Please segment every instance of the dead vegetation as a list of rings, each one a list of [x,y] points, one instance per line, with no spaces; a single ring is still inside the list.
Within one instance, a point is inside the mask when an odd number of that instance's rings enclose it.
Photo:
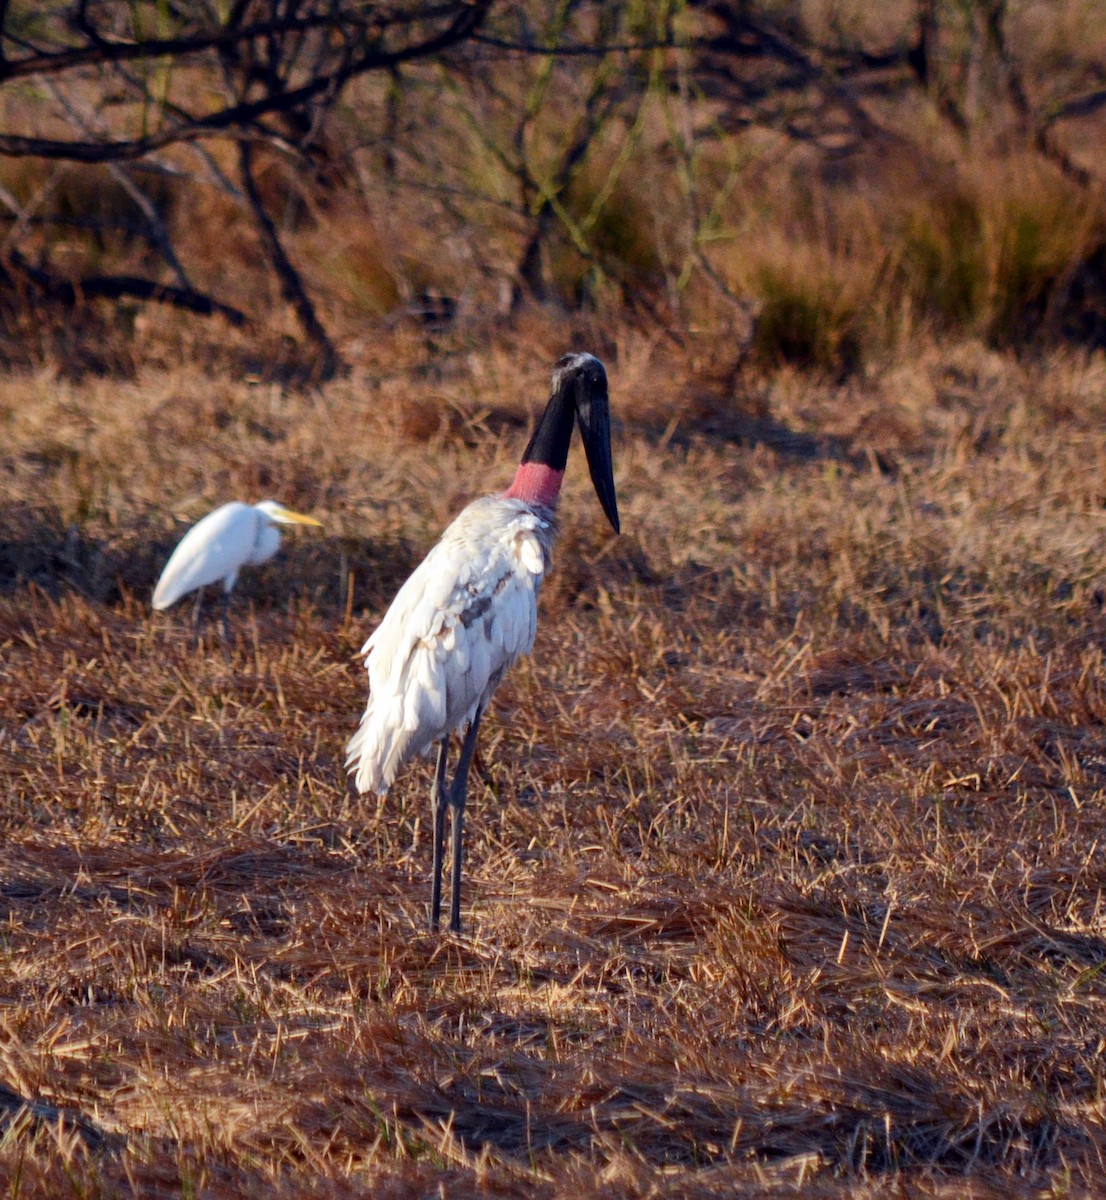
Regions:
[[[645,335],[548,324],[495,335],[480,355],[382,340],[351,378],[305,394],[178,369],[70,384],[43,373],[5,383],[0,600],[2,839],[0,846],[0,1177],[9,1196],[758,1196],[1087,1195],[1102,1170],[1106,808],[1103,361],[1057,355],[1033,366],[963,343],[859,382],[821,383],[790,373],[746,377],[710,405],[704,366]],[[570,463],[562,536],[535,652],[499,690],[473,777],[465,939],[426,935],[428,766],[409,772],[384,804],[349,796],[341,756],[364,699],[355,651],[401,580],[463,500],[509,476],[554,355],[568,342],[603,340],[621,433],[615,452],[625,535],[609,538],[578,460]],[[154,618],[147,597],[182,524],[224,498],[271,495],[326,521],[321,537],[300,537],[238,589],[230,643],[182,609]]]
[[[553,38],[562,6],[494,7],[479,56],[410,66],[350,88],[311,172],[260,136],[255,186],[349,373],[308,389],[301,335],[237,192],[210,179],[234,166],[227,145],[169,151],[152,177],[6,158],[0,170],[8,242],[0,301],[0,833],[0,1189],[9,1197],[674,1196],[1081,1196],[1103,1175],[1106,1023],[1105,477],[1101,170],[1103,20],[1095,4],[834,4],[660,6],[689,45],[613,70],[609,57],[518,55],[511,37]],[[612,381],[622,538],[610,537],[579,460],[570,462],[556,569],[545,589],[537,648],[498,691],[473,772],[464,939],[427,936],[429,764],[410,770],[384,803],[348,794],[341,757],[365,701],[357,649],[407,574],[464,501],[509,479],[555,358],[572,346],[604,357]],[[325,520],[237,588],[229,642],[185,606],[153,617],[153,581],[185,526],[221,501],[269,496]],[[248,328],[134,302],[133,276],[166,281],[151,234],[186,261],[196,288],[252,315]],[[6,88],[4,118],[57,117],[54,92]],[[650,6],[607,6],[637,39]],[[15,6],[5,28],[42,39],[31,10]],[[569,6],[578,42],[605,6]]]
[[[169,9],[159,0],[67,0],[39,13],[18,5],[0,8],[0,364],[7,368],[59,367],[71,376],[137,374],[156,354],[172,366],[171,349],[146,335],[171,305],[181,328],[206,327],[206,360],[269,380],[321,379],[363,362],[377,326],[413,325],[424,338],[460,326],[480,345],[483,322],[514,319],[532,302],[647,324],[678,339],[707,336],[723,373],[748,354],[765,370],[786,364],[840,378],[881,370],[931,338],[977,338],[994,347],[1106,346],[1102,148],[1106,127],[1106,19],[1097,0],[906,0],[878,6],[844,0],[581,4],[332,0],[255,0]]]

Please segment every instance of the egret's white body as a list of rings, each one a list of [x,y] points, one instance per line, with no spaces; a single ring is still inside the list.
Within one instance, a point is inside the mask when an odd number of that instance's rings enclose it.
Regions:
[[[458,516],[400,590],[380,625],[364,645],[371,694],[359,728],[348,744],[348,764],[354,767],[358,792],[385,792],[405,763],[447,737],[451,731],[469,726],[513,663],[532,648],[536,630],[538,591],[551,559],[555,520],[552,510],[495,494],[473,501]]]
[[[446,806],[452,810],[452,891],[450,928],[459,931],[463,824],[468,776],[483,711],[508,668],[532,648],[536,628],[538,591],[550,562],[555,529],[554,517],[574,425],[579,425],[592,480],[603,508],[616,532],[619,526],[611,457],[607,379],[602,363],[591,354],[577,353],[564,356],[554,369],[551,395],[508,491],[474,501],[463,510],[400,590],[364,649],[371,693],[358,729],[349,742],[346,763],[359,792],[385,792],[407,761],[437,743],[438,753],[432,795],[434,859],[429,927],[438,929]],[[447,789],[445,775],[449,736],[466,728],[452,782]]]
[[[318,526],[317,520],[292,511],[273,501],[263,501],[256,505],[234,502],[226,503],[203,518],[187,532],[175,549],[161,574],[153,596],[152,605],[155,610],[165,609],[192,591],[221,581],[226,595],[234,589],[241,567],[261,565],[275,555],[282,541],[276,524],[294,523]]]

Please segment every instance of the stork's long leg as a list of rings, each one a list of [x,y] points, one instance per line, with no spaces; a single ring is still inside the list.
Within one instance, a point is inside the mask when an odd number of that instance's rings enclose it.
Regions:
[[[441,884],[444,845],[446,797],[445,780],[446,763],[449,739],[448,735],[439,741],[434,780],[431,793],[433,854],[431,906],[430,911],[430,932],[437,932],[440,924]]]
[[[465,737],[449,794],[449,801],[452,811],[452,882],[450,932],[460,932],[460,910],[464,812],[467,796],[467,779],[475,749],[482,712],[478,707]]]

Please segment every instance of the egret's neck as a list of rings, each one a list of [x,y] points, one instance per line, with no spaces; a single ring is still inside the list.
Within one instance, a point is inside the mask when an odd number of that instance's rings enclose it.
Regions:
[[[555,468],[541,462],[531,461],[522,463],[518,468],[513,483],[503,494],[507,498],[518,499],[528,504],[541,506],[552,509],[556,507],[565,470]]]

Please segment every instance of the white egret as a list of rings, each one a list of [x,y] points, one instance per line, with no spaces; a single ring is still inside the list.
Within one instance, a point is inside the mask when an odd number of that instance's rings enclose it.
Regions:
[[[216,509],[191,527],[174,550],[161,575],[153,595],[152,605],[155,610],[165,609],[193,590],[222,581],[225,625],[225,606],[242,567],[260,565],[275,555],[281,543],[281,536],[276,524],[322,525],[320,521],[288,509],[271,499],[252,506],[241,502],[229,502]]]
[[[432,793],[433,853],[430,929],[439,929],[446,806],[452,813],[452,885],[450,929],[459,932],[463,822],[468,776],[483,712],[507,669],[532,647],[536,628],[538,591],[550,561],[557,504],[575,419],[579,425],[592,480],[604,512],[617,533],[619,526],[611,456],[607,377],[602,363],[588,353],[570,353],[554,369],[551,396],[508,490],[476,500],[461,512],[398,593],[378,627],[363,647],[371,691],[360,726],[348,744],[347,766],[359,792],[385,793],[404,764],[436,743],[438,750]],[[450,733],[467,726],[451,785],[446,787],[446,763]]]

